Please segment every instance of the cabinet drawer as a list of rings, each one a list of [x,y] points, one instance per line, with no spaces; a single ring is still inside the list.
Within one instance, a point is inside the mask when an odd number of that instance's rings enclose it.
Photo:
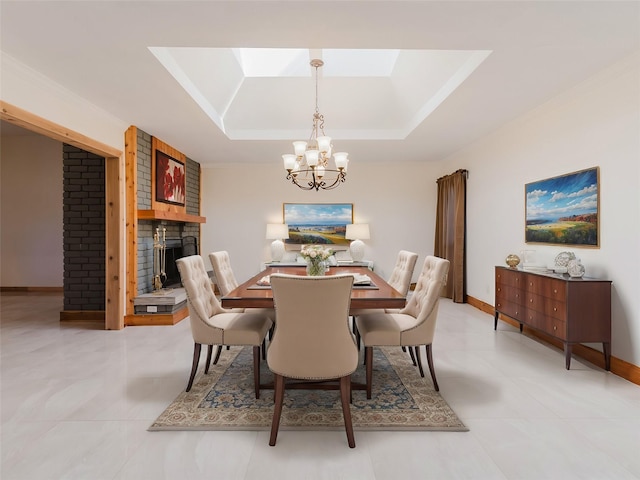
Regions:
[[[563,298],[561,302],[559,299],[551,298],[545,298],[544,313],[550,317],[560,321],[566,322],[567,318],[566,309],[566,304]]]
[[[512,287],[506,286],[496,286],[496,300],[505,303],[513,303],[519,305],[525,305],[525,294],[520,290]]]
[[[496,310],[508,316],[517,320],[521,320],[523,317],[524,307],[520,305],[510,302],[504,302],[496,301]]]
[[[526,311],[526,323],[531,326],[561,340],[567,340],[567,335],[566,322],[550,317],[546,316],[543,313],[529,310]]]
[[[521,272],[504,269],[501,269],[496,272],[496,286],[500,285],[504,286],[508,286],[517,288],[521,288],[523,281],[523,276]]]
[[[541,277],[534,275],[528,275],[525,280],[526,286],[526,290],[530,293],[532,293],[550,298],[564,299],[566,296],[566,282],[561,280],[552,279]]]

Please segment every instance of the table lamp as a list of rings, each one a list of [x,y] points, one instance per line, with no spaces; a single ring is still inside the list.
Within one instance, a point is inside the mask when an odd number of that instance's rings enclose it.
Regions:
[[[365,246],[363,240],[370,238],[369,228],[369,224],[348,224],[346,227],[346,231],[345,238],[353,240],[350,245],[350,255],[354,261],[359,262],[363,260],[364,256],[364,248]]]
[[[285,248],[282,239],[289,239],[288,224],[267,224],[266,239],[272,239],[273,241],[271,245],[271,253],[272,261],[276,262],[280,262],[284,256]]]

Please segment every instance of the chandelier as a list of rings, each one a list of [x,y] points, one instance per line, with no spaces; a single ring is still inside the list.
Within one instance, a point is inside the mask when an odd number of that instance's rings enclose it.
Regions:
[[[286,154],[282,155],[287,174],[286,178],[303,190],[330,190],[345,182],[348,162],[348,153],[344,152],[333,153],[334,161],[334,166],[329,164],[332,152],[331,138],[325,135],[324,128],[324,117],[320,114],[318,106],[318,68],[324,65],[323,60],[313,59],[310,64],[315,70],[315,83],[316,87],[315,102],[315,112],[313,116],[313,125],[309,141],[293,141],[295,154]]]

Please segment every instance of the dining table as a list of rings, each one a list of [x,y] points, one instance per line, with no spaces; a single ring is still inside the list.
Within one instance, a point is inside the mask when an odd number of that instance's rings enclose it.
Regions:
[[[381,277],[367,267],[344,265],[330,266],[325,275],[338,275],[349,274],[354,275],[354,284],[351,295],[351,309],[367,309],[404,308],[406,301],[406,297],[392,287]],[[306,265],[302,264],[298,266],[283,266],[271,265],[249,279],[221,298],[222,308],[274,308],[273,295],[269,283],[269,275],[277,273],[306,276]]]
[[[350,309],[389,308],[404,308],[406,301],[406,297],[396,290],[381,277],[367,267],[344,264],[336,266],[330,266],[324,275],[354,275],[354,283],[351,295]],[[277,273],[306,276],[306,263],[299,266],[285,266],[271,265],[249,279],[221,298],[222,308],[274,308],[273,295],[269,282],[270,274]],[[339,383],[295,381],[287,380],[287,388],[310,388],[339,389]],[[354,390],[366,390],[366,384],[352,381],[350,386]],[[261,384],[260,389],[273,389],[273,382]]]

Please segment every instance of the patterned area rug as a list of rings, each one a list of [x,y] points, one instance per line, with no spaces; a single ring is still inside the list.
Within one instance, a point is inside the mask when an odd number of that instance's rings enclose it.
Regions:
[[[198,375],[190,392],[182,392],[156,420],[150,427],[149,431],[168,430],[270,430],[273,411],[273,390],[262,389],[258,400],[254,397],[251,347],[234,347],[223,351],[217,365],[212,365],[208,374]],[[464,431],[469,430],[434,388],[427,369],[425,378],[420,377],[417,367],[413,366],[407,354],[399,348],[374,348],[374,368],[372,398],[368,401],[364,390],[353,390],[351,410],[354,430],[409,430]],[[308,390],[286,389],[280,429],[344,429],[339,390]],[[264,360],[261,365],[261,384],[272,383],[273,377]],[[361,364],[352,376],[352,382],[365,383],[365,369]],[[201,360],[200,371],[204,371]]]

